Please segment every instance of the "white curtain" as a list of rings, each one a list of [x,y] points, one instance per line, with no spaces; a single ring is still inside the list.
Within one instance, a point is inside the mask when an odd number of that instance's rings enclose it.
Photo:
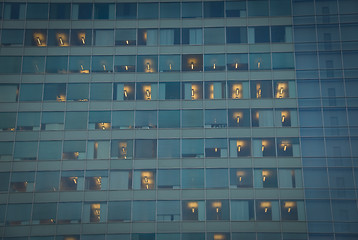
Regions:
[[[198,45],[202,44],[202,30],[200,29],[189,29],[189,45]]]
[[[114,44],[114,39],[113,30],[96,30],[95,39],[95,45],[98,46],[113,46]]]
[[[262,127],[272,127],[273,125],[273,112],[269,110],[261,110],[263,111],[259,111],[259,126]]]
[[[111,172],[110,179],[110,190],[123,190],[128,189],[129,179],[129,172],[123,171],[119,171],[117,172]]]
[[[292,176],[292,170],[290,169],[280,169],[279,172],[279,176],[280,188],[291,188],[293,187]]]
[[[220,83],[213,83],[214,93],[214,99],[222,99],[222,84]]]
[[[124,100],[124,84],[117,84],[116,95],[116,100]]]
[[[184,99],[186,100],[190,100],[192,99],[192,95],[190,94],[192,94],[191,90],[192,92],[192,84],[190,83],[184,83]]]
[[[236,154],[238,153],[237,150],[237,141],[235,140],[230,140],[230,157],[235,157],[239,156]]]
[[[272,210],[272,220],[278,220],[280,219],[279,214],[279,206],[277,201],[273,201],[271,202]]]
[[[160,100],[164,100],[166,95],[166,88],[165,83],[159,83],[159,98]]]
[[[232,201],[231,204],[231,216],[232,220],[249,220],[250,216],[249,215],[249,202],[247,201]]]
[[[262,140],[260,139],[253,139],[252,143],[253,145],[253,156],[256,157],[263,157],[262,146]]]
[[[109,157],[109,141],[96,141],[92,142],[89,142],[87,152],[87,157],[90,159],[108,159]]]
[[[254,184],[255,188],[263,188],[263,181],[262,170],[257,170],[259,169],[255,170],[254,171]]]
[[[164,30],[160,30],[160,44],[163,45],[174,45],[174,29],[162,29]]]
[[[158,41],[157,30],[147,30],[147,40],[146,45],[149,46],[156,46]]]
[[[248,43],[253,44],[251,43],[255,43],[255,29],[253,28],[248,28]]]

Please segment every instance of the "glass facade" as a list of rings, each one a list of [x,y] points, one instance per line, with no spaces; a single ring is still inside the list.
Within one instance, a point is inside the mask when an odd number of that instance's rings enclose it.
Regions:
[[[100,1],[102,0],[0,1],[0,239],[7,240],[302,240],[358,240],[358,150],[358,63],[358,0],[271,0],[201,1]]]

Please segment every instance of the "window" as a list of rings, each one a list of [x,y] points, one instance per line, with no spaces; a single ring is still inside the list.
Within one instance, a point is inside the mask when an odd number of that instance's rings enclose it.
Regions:
[[[248,15],[249,17],[258,16],[267,16],[269,15],[269,11],[268,0],[254,0],[252,1],[248,1]]]
[[[230,188],[252,188],[253,186],[253,174],[252,169],[239,169],[233,168],[235,169],[230,169]]]
[[[21,20],[25,18],[26,6],[26,4],[24,3],[5,3],[4,5],[4,9],[3,18],[6,20]]]
[[[197,54],[183,54],[182,57],[182,71],[202,71],[203,69],[203,55]]]
[[[159,11],[158,7],[159,9],[158,3],[138,3],[138,19],[158,19]]]
[[[157,221],[176,221],[180,220],[180,201],[158,201],[157,204]]]
[[[246,17],[246,1],[227,1],[226,4],[226,10],[225,8],[226,16],[227,18],[236,17]]]
[[[138,55],[137,60],[137,72],[153,73],[158,71],[158,56],[156,55]]]
[[[76,46],[91,46],[92,44],[92,31],[91,29],[83,30],[72,29],[71,32],[71,45]]]
[[[69,30],[54,30],[50,29],[48,32],[48,46],[58,46],[60,47],[69,46]]]
[[[0,191],[8,191],[9,183],[9,179],[10,173],[8,172],[3,172],[5,173],[0,173]]]
[[[45,57],[37,56],[24,56],[23,59],[22,72],[26,74],[43,74],[45,71]],[[39,94],[42,94],[42,90],[41,93]]]
[[[16,102],[18,98],[18,92],[19,86],[14,84],[0,84],[0,102]]]
[[[133,157],[133,141],[131,140],[112,140],[111,145],[111,159],[132,159]]]
[[[275,98],[284,98],[295,97],[295,83],[291,81],[276,81],[274,82],[275,92],[274,91]],[[291,93],[291,97],[290,95]]]
[[[42,84],[22,84],[21,86],[20,97],[20,101],[40,101],[42,100],[43,86]]]
[[[43,20],[48,19],[48,4],[46,3],[29,3],[27,4],[26,19],[35,20]]]
[[[91,203],[84,203],[83,207],[82,220],[85,223],[102,223],[107,221],[107,204],[103,202],[93,202]]]
[[[240,157],[251,156],[251,143],[250,139],[245,138],[242,138],[238,139],[230,139],[230,157]]]
[[[201,28],[183,28],[182,31],[182,44],[185,45],[202,45],[203,41],[203,37],[202,30]],[[185,4],[184,2],[183,5]]]
[[[273,127],[273,110],[271,109],[252,109],[252,126],[255,127]]]
[[[302,173],[300,169],[279,169],[279,180],[280,188],[302,188]]]
[[[8,225],[26,225],[30,223],[31,215],[32,204],[10,204],[7,206],[6,223]]]
[[[249,27],[248,30],[248,43],[252,44],[257,43],[269,43],[270,41],[270,36],[269,27]]]
[[[204,17],[207,18],[219,18],[224,17],[224,2],[204,2]]]
[[[156,212],[155,201],[133,201],[132,215],[133,221],[154,221],[155,219]]]
[[[204,187],[204,169],[183,169],[182,172],[182,188],[185,189],[203,189]]]
[[[203,110],[182,110],[182,127],[184,128],[199,127],[203,127]]]
[[[108,205],[108,221],[113,222],[131,221],[131,202],[129,201],[122,201],[118,202],[109,202]]]
[[[90,111],[89,114],[89,118],[88,129],[93,130],[110,130],[111,128],[111,112],[107,111]]]
[[[156,175],[155,170],[136,170],[134,171],[133,180],[133,189],[140,189],[144,190],[155,189],[156,187]]]
[[[121,45],[125,46],[132,45],[136,45],[136,29],[116,29],[115,34],[115,45]]]
[[[205,28],[204,31],[204,44],[206,45],[210,45],[225,44],[225,28]],[[208,3],[207,1],[206,3]]]
[[[57,191],[59,188],[59,172],[37,172],[36,178],[36,182],[35,184],[37,193],[38,192],[42,192]]]
[[[206,203],[206,219],[209,220],[229,220],[230,214],[229,205],[228,200],[207,200]]]
[[[136,19],[137,17],[137,3],[117,3],[116,6],[116,18],[119,19]]]
[[[94,32],[94,45],[97,46],[114,46],[114,30],[103,30],[95,29]]]
[[[273,53],[272,56],[272,61],[273,69],[293,69],[294,67],[294,60],[293,53]]]
[[[206,188],[228,188],[228,170],[226,169],[206,169]]]
[[[203,201],[190,200],[192,201],[185,200],[187,201],[182,201],[182,216],[183,220],[187,220],[204,221],[205,219],[205,202]],[[184,235],[182,239],[201,239],[199,238],[195,238],[199,236],[195,236],[194,238],[184,238]]]
[[[204,70],[207,71],[223,71],[227,68],[224,67],[226,66],[225,61],[225,55],[223,54],[207,54],[205,55],[204,56]]]
[[[68,3],[51,3],[50,6],[50,15],[49,13],[50,19],[57,19],[59,20],[70,19],[70,15],[71,5]]]
[[[115,129],[130,129],[134,127],[134,112],[132,111],[113,111],[112,114],[112,128]]]
[[[230,44],[233,43],[247,43],[247,29],[244,27],[227,27],[226,30],[226,43]]]
[[[98,191],[101,190],[107,190],[108,188],[108,172],[106,171],[86,171],[85,180],[85,190],[94,190]]]
[[[159,128],[179,128],[180,126],[180,114],[179,110],[163,110],[158,112],[158,122]]]
[[[87,159],[109,159],[109,150],[110,146],[109,141],[88,141],[87,150]]]
[[[3,29],[2,31],[1,40],[1,45],[4,46],[19,46],[23,45],[23,38],[24,30],[7,29]]]
[[[305,220],[304,213],[304,209],[303,202],[301,201],[295,201],[289,200],[291,201],[281,201],[281,219],[284,220],[301,220],[301,221]]]
[[[254,172],[254,187],[257,188],[277,188],[278,185],[277,180],[277,170],[275,169],[255,169]]]
[[[32,224],[51,224],[55,223],[56,217],[57,204],[55,203],[38,203],[33,205],[32,222]]]
[[[164,82],[166,83],[160,82],[159,85],[159,99],[162,100],[169,100],[171,99],[176,100],[180,99],[180,83],[178,82]],[[162,60],[162,57],[161,58]]]
[[[136,86],[137,87],[136,92],[136,99],[139,100],[156,100],[158,96],[158,87],[157,83],[137,83]]]
[[[158,172],[158,188],[161,189],[179,189],[180,187],[180,170],[178,169],[159,169]]]
[[[131,171],[111,171],[110,174],[110,183],[109,181],[110,186],[110,190],[125,190],[132,189],[132,176]]]
[[[92,71],[95,72],[109,73],[113,72],[113,56],[93,56],[92,59]]]
[[[15,145],[14,156],[14,160],[36,160],[37,156],[37,149],[38,143],[36,142],[16,142]]]
[[[61,173],[60,186],[60,190],[63,191],[79,191],[84,190],[84,175],[83,171],[62,171]]]
[[[164,46],[175,45],[181,44],[180,43],[180,30],[179,28],[175,28],[173,29],[160,29],[160,45]]]
[[[66,84],[64,83],[50,83],[44,85],[44,101],[55,101],[62,102],[66,101]]]
[[[182,90],[183,88],[182,94],[183,92],[183,97],[181,97],[185,100],[198,100],[203,99],[203,83],[201,82],[184,82],[182,85]]]
[[[66,56],[48,56],[46,59],[46,72],[49,73],[54,73],[63,74],[67,73],[68,57]]]
[[[64,128],[64,112],[42,112],[41,130],[63,130]]]
[[[27,29],[25,33],[25,46],[34,46],[43,47],[47,46],[47,30],[33,29]]]
[[[13,172],[11,178],[10,187],[10,191],[13,192],[32,192],[34,189],[34,185],[35,173],[33,172]]]
[[[158,142],[158,158],[179,158],[180,156],[180,140],[178,139],[159,139]]]
[[[201,18],[202,16],[202,2],[183,2],[182,5],[182,17],[185,18]]]
[[[76,4],[72,4],[72,19],[75,20],[87,20],[92,19],[93,6],[92,3],[80,3]]]
[[[253,139],[252,142],[253,156],[256,157],[257,157],[276,156],[275,147],[275,140],[272,138],[268,138],[264,139]]]
[[[115,63],[114,68],[115,72],[135,72],[136,70],[136,56],[132,55],[127,55],[125,56],[115,56]]]
[[[223,128],[227,127],[227,114],[226,110],[205,110],[205,128]]]
[[[90,96],[91,100],[95,100],[108,101],[112,100],[112,83],[92,83],[91,85],[90,92]]]
[[[114,86],[114,100],[120,101],[121,100],[134,100],[135,92],[134,87],[134,83],[115,83]]]
[[[231,203],[231,220],[238,221],[250,221],[254,220],[254,205],[252,200],[232,200]]]
[[[252,99],[257,98],[255,99],[268,98],[272,98],[272,93],[273,95],[272,88],[272,82],[269,80],[265,80],[267,81],[251,81],[251,97]]]
[[[70,56],[69,59],[69,72],[72,73],[79,73],[86,74],[90,73],[90,56]]]
[[[16,117],[16,113],[4,112],[6,113],[1,112],[3,113],[0,113],[0,131],[14,131],[15,129]]]
[[[26,130],[35,131],[40,130],[40,112],[19,112],[18,115],[17,126],[17,130]]]
[[[280,219],[279,214],[279,206],[277,201],[271,201],[257,200],[256,203],[256,220],[271,221],[277,221]]]
[[[298,139],[288,138],[277,138],[277,155],[280,156],[300,156],[299,152],[299,148]]]
[[[70,160],[85,159],[86,157],[86,141],[64,141],[63,148],[63,155],[62,155],[64,160]]]
[[[288,127],[293,126],[293,127],[297,126],[297,111],[288,109],[276,109],[275,116],[275,125],[279,127]]]
[[[203,139],[183,139],[182,142],[182,157],[200,158],[204,157],[204,148],[203,150],[204,144]]]
[[[21,71],[21,57],[13,56],[1,56],[0,59],[0,74],[19,74]]]
[[[178,2],[173,3],[169,3],[163,2],[164,3],[160,3],[160,18],[180,18],[180,3]]]
[[[281,0],[270,0],[270,15],[273,16],[291,16],[291,4],[289,1]]]
[[[114,19],[114,9],[115,5],[114,4],[106,3],[95,3],[94,6],[94,19]]]
[[[157,111],[147,111],[143,110],[145,111],[136,111],[135,114],[136,114],[135,119],[135,128],[140,128],[144,129],[157,128]]]
[[[271,29],[271,41],[274,43],[288,43],[292,42],[292,27],[286,26],[272,26]]]
[[[157,46],[158,44],[158,30],[156,29],[138,29],[138,45],[153,46]]]
[[[40,141],[39,146],[38,160],[61,160],[62,150],[62,142],[60,141]]]
[[[162,72],[167,72],[180,71],[181,68],[180,63],[180,55],[160,55],[159,62],[159,71]]]
[[[156,140],[149,140],[151,139],[142,140],[137,139],[135,142],[135,158],[156,158],[157,147],[157,143]]]
[[[57,223],[60,224],[80,223],[81,221],[82,203],[80,202],[67,202],[65,203],[58,203],[58,208]]]
[[[250,116],[249,109],[229,109],[228,115],[228,119],[229,127],[250,127]]]
[[[13,142],[0,142],[0,161],[11,161],[12,157],[13,146]]]

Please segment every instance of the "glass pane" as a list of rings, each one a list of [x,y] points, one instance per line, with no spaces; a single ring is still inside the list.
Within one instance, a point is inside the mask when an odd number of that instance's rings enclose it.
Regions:
[[[43,19],[48,19],[48,4],[46,3],[29,3],[27,4],[26,19],[34,19],[38,20]]]
[[[137,17],[137,3],[117,3],[116,6],[116,18],[119,19],[136,19]]]
[[[176,2],[177,3],[168,3],[162,2],[164,3],[160,3],[160,18],[179,18],[180,16],[180,3]]]
[[[178,139],[159,139],[158,142],[158,157],[161,158],[179,158],[180,156],[180,140]]]
[[[26,55],[23,59],[22,73],[26,73],[43,74],[45,71],[45,57],[38,57],[32,56],[34,57],[28,57]]]
[[[64,19],[70,19],[70,13],[71,7],[70,3],[51,3],[50,6],[50,19],[59,19],[63,20]]]
[[[157,3],[138,3],[138,19],[157,19],[159,14],[158,7],[159,4]]]
[[[204,188],[204,170],[202,169],[183,169],[182,172],[182,188],[185,189],[189,189]]]
[[[4,46],[19,46],[23,45],[23,37],[24,31],[22,30],[4,29],[2,30],[1,41],[1,45]]]

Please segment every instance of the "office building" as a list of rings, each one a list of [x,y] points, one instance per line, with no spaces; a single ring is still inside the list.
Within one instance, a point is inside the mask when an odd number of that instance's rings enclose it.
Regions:
[[[53,0],[7,0],[0,3],[1,32],[0,40],[0,237],[4,240],[300,240],[358,240],[358,211],[357,206],[358,166],[358,0],[257,0],[217,1]]]

